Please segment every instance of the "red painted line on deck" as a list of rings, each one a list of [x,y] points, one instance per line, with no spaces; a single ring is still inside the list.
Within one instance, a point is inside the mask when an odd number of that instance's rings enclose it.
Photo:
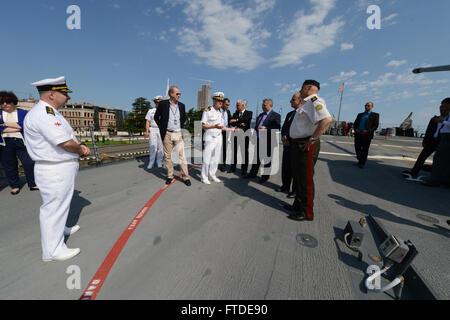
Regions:
[[[140,223],[153,205],[159,198],[165,190],[166,190],[180,178],[181,178],[181,174],[174,179],[170,185],[166,185],[153,195],[151,199],[146,204],[139,212],[131,222],[116,242],[108,254],[99,268],[81,296],[78,300],[94,300],[100,291],[107,278],[109,273],[122,251],[128,240],[137,228]],[[189,171],[198,166],[199,165],[194,165]]]

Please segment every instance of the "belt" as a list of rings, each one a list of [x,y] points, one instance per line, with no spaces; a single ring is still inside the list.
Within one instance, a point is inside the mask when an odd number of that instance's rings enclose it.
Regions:
[[[311,137],[310,135],[309,137],[301,138],[292,139],[292,138],[290,139],[294,142],[299,142],[308,141]]]
[[[15,140],[22,140],[23,142],[23,139],[22,138],[12,137],[3,137],[4,140],[10,140],[8,139]]]
[[[79,160],[77,159],[69,159],[71,160],[57,161],[43,161],[39,160],[34,162],[37,164],[42,164],[51,165],[55,165],[65,163],[77,162],[78,164]]]

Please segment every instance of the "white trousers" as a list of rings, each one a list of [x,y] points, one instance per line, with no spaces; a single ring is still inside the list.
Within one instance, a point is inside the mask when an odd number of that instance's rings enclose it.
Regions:
[[[216,137],[205,135],[205,144],[203,152],[203,159],[201,176],[202,180],[208,180],[208,175],[211,177],[215,177],[218,166],[220,160],[222,144],[222,134]]]
[[[159,166],[163,165],[162,164],[164,154],[163,151],[163,145],[159,129],[157,128],[150,128],[149,135],[149,145],[150,149],[149,154],[149,162],[148,167],[152,167],[154,165],[155,159],[156,159],[158,167]]]
[[[50,164],[51,163],[36,163],[34,169],[36,183],[39,188],[43,203],[40,209],[40,223],[42,251],[42,259],[50,259],[64,253],[67,247],[64,241],[64,228],[65,228],[73,195],[75,180],[79,167],[78,160],[74,161]]]

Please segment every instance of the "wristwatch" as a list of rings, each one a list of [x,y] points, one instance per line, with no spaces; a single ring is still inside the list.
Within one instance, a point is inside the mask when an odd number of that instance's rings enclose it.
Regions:
[[[314,142],[318,140],[319,139],[315,139],[312,137],[310,137],[309,142]]]

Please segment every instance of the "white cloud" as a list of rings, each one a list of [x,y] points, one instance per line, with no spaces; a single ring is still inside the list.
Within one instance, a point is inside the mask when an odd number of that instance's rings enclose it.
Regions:
[[[382,19],[382,25],[384,26],[388,25],[387,26],[398,24],[396,23],[398,22],[393,20],[399,15],[395,13],[393,14],[391,14],[386,17]]]
[[[299,17],[294,21],[282,35],[283,39],[284,45],[277,57],[273,58],[274,63],[272,67],[282,67],[290,65],[298,65],[302,63],[302,59],[307,56],[312,54],[319,53],[334,45],[337,35],[345,23],[340,19],[334,19],[328,24],[324,24],[325,20],[329,13],[335,6],[336,0],[309,0],[313,7],[309,15],[303,10],[294,14]]]
[[[368,75],[371,73],[367,71],[366,71],[362,73],[362,76]]]
[[[256,7],[245,10],[239,10],[221,0],[178,0],[177,3],[186,5],[183,11],[186,15],[189,24],[179,29],[178,35],[181,43],[176,49],[181,53],[192,53],[203,62],[211,66],[221,69],[235,67],[244,70],[252,70],[266,61],[259,55],[258,50],[264,47],[263,41],[272,35],[259,24],[259,18],[256,13],[273,8],[274,0],[252,0]]]
[[[398,67],[407,63],[407,60],[394,60],[390,61],[387,65],[389,67]]]
[[[157,8],[156,6],[155,11],[158,15],[160,15],[164,14],[164,10],[162,8],[158,7]]]
[[[354,48],[354,44],[352,43],[342,43],[341,46],[341,51],[352,50]]]
[[[357,73],[356,71],[353,71],[349,72],[342,72],[338,75],[330,78],[333,82],[340,82],[345,81],[350,79],[356,75],[357,75]]]
[[[387,22],[392,20],[393,19],[399,15],[395,13],[396,14],[392,14],[382,19],[383,22]]]
[[[391,52],[387,52],[385,56],[385,57],[389,57],[393,55],[392,54]]]

